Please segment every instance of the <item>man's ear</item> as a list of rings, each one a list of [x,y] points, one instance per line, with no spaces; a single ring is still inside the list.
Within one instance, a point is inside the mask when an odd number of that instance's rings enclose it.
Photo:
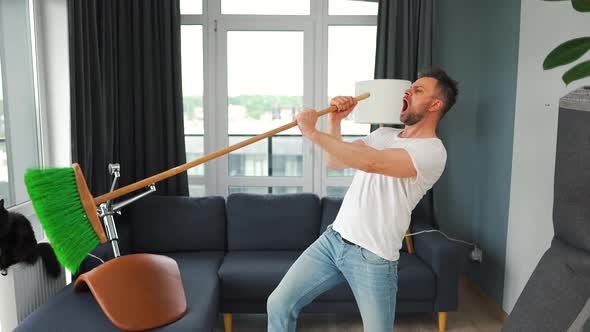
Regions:
[[[436,98],[431,104],[429,111],[436,112],[442,112],[444,105],[443,101],[440,99]]]

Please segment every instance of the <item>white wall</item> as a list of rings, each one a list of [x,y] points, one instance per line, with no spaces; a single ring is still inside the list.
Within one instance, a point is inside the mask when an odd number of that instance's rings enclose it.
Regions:
[[[517,89],[515,117],[511,191],[507,237],[505,281],[502,308],[509,313],[512,309],[543,253],[549,248],[553,232],[552,218],[554,173],[557,129],[558,102],[561,97],[580,86],[590,84],[590,80],[586,79],[575,82],[566,87],[560,76],[573,65],[566,66],[543,72],[542,64],[546,55],[559,44],[575,37],[590,36],[590,13],[579,13],[573,9],[569,1],[548,2],[537,0],[522,0]],[[585,55],[580,61],[590,59],[590,55]]]

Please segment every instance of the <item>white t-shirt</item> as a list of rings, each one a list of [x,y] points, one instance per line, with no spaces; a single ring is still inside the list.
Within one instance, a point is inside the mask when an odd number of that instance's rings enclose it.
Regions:
[[[385,259],[394,261],[399,259],[399,254],[406,231],[410,225],[411,212],[425,194],[441,176],[446,163],[446,150],[441,140],[437,138],[399,138],[400,129],[384,127],[376,130],[362,140],[367,144],[376,149],[401,148],[406,150],[410,156],[418,175],[413,178],[400,178],[356,170],[353,180],[344,198],[338,214],[333,224],[333,229],[340,233],[342,237],[376,254]]]

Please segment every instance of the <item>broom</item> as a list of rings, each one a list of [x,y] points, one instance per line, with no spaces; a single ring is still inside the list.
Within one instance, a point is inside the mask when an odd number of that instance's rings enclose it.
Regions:
[[[297,121],[293,121],[287,124],[179,166],[139,181],[95,198],[90,193],[79,165],[74,163],[72,167],[64,168],[42,169],[29,169],[25,175],[25,183],[34,208],[46,234],[51,243],[60,262],[67,268],[74,273],[90,251],[94,249],[98,244],[107,242],[107,238],[98,217],[96,207],[101,204],[181,173],[191,168],[291,128],[297,125]],[[336,106],[331,106],[317,113],[321,116],[336,111]],[[365,93],[354,98],[359,101],[369,98],[369,93]]]

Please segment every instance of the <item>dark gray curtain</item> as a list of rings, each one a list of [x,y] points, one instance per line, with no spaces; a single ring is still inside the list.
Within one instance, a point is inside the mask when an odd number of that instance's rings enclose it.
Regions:
[[[419,70],[432,67],[432,44],[434,24],[434,0],[380,0],[378,12],[377,37],[375,69],[375,78],[404,79],[412,81],[416,80]]]
[[[435,0],[379,0],[375,68],[374,79],[403,79],[415,81],[420,70],[430,68],[432,64],[432,53],[435,5]],[[413,212],[413,219],[428,220],[431,224],[438,226],[434,215],[433,192],[429,190],[419,205]],[[372,126],[371,130],[375,130],[378,126]]]
[[[166,170],[186,162],[183,123],[181,77],[179,0],[68,0],[70,61],[72,160],[80,163],[91,191],[95,196],[107,192],[110,188],[110,176],[107,172],[107,164],[115,162],[121,163],[121,186],[128,184]],[[182,174],[157,184],[158,193],[166,195],[188,195],[187,174]]]

